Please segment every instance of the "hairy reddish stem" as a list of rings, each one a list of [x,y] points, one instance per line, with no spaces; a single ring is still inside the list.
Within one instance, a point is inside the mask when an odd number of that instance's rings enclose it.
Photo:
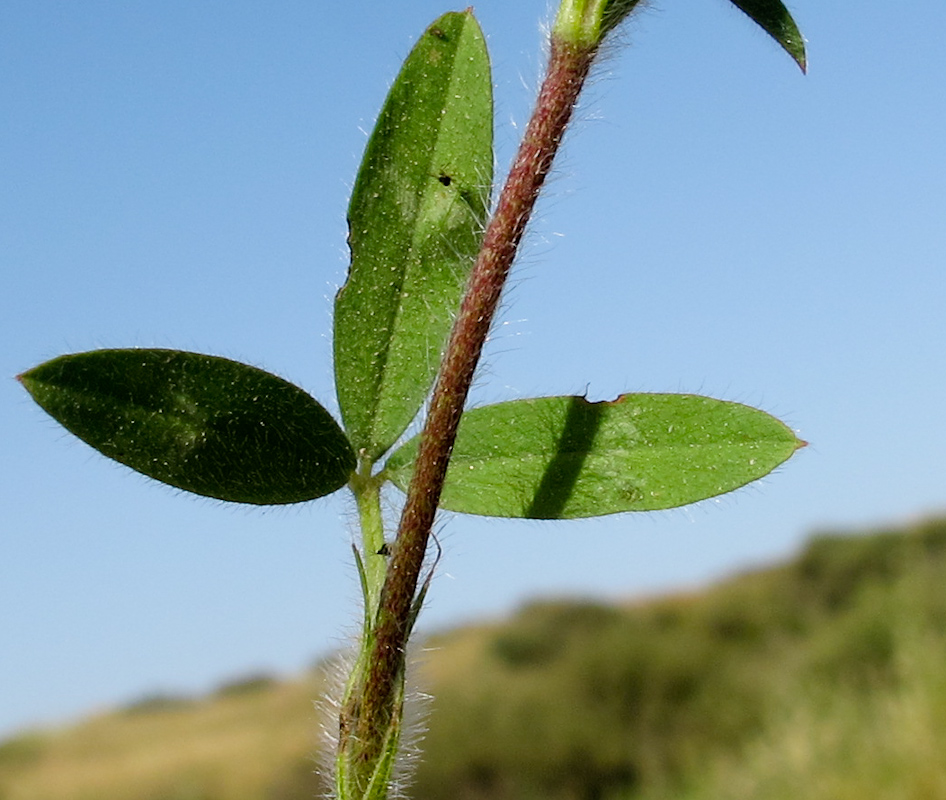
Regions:
[[[548,67],[533,113],[493,215],[489,223],[460,308],[434,390],[394,548],[382,591],[372,654],[356,729],[364,763],[372,763],[379,753],[392,714],[404,667],[404,651],[409,633],[411,609],[457,431],[472,379],[507,277],[536,200],[553,161],[596,52],[595,48],[581,48],[553,40]]]

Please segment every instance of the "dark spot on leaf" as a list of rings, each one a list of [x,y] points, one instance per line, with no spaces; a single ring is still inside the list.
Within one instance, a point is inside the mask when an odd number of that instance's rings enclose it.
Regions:
[[[441,172],[438,178],[438,180],[443,186],[447,187],[451,185],[452,181],[452,177],[442,172]]]

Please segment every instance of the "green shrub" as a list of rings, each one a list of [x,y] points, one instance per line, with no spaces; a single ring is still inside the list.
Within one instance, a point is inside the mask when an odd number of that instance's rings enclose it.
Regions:
[[[271,688],[277,684],[277,678],[268,674],[260,673],[224,683],[216,689],[215,695],[219,697],[231,697],[257,693]]]
[[[34,732],[28,732],[0,742],[0,769],[24,768],[33,765],[41,759],[46,749],[48,738],[45,734]]]

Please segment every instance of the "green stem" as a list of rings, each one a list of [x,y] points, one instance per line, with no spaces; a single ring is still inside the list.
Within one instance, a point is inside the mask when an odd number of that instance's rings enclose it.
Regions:
[[[382,591],[360,712],[353,735],[365,763],[375,763],[382,756],[389,728],[400,715],[399,699],[402,693],[405,649],[412,621],[417,585],[461,414],[503,287],[536,200],[553,161],[596,52],[596,46],[563,41],[553,35],[547,72],[532,116],[487,230],[453,329],[430,406],[394,550]]]
[[[553,36],[559,40],[568,42],[574,45],[592,47],[601,40],[601,23],[608,0],[562,0],[553,28]]]
[[[376,476],[371,476],[370,471],[373,465],[366,461],[359,465],[359,469],[349,484],[355,496],[362,538],[361,566],[364,572],[365,608],[366,620],[374,620],[377,613],[378,604],[387,566],[383,521],[381,510],[380,493],[383,480]]]
[[[355,497],[362,536],[362,548],[354,550],[363,594],[364,620],[358,651],[343,693],[339,718],[339,730],[335,777],[337,797],[341,800],[351,800],[385,795],[383,787],[389,778],[394,754],[380,763],[366,763],[362,756],[362,749],[353,737],[363,704],[364,687],[375,639],[374,621],[377,617],[379,602],[387,568],[388,557],[386,553],[380,495],[383,478],[371,475],[372,463],[366,459],[360,463],[357,471],[350,481],[350,487]],[[392,724],[388,733],[388,738],[394,737],[393,747],[385,748],[391,752],[395,749],[400,726]]]

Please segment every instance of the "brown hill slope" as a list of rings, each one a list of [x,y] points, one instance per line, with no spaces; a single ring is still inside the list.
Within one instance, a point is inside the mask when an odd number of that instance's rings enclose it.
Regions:
[[[789,798],[851,797],[946,798],[946,677],[946,590],[946,522],[944,518],[868,535],[815,537],[799,557],[784,565],[739,576],[704,591],[623,607],[565,600],[529,604],[507,622],[465,628],[430,638],[419,682],[436,696],[413,793],[418,800],[494,799],[606,800],[610,798]],[[320,720],[311,703],[325,686],[320,669],[293,682],[247,681],[200,700],[178,703],[147,702],[61,731],[27,734],[0,744],[0,800],[296,800],[316,796],[321,788],[313,767]],[[788,779],[803,769],[820,778],[797,787]],[[879,793],[885,779],[897,788],[895,795]]]

